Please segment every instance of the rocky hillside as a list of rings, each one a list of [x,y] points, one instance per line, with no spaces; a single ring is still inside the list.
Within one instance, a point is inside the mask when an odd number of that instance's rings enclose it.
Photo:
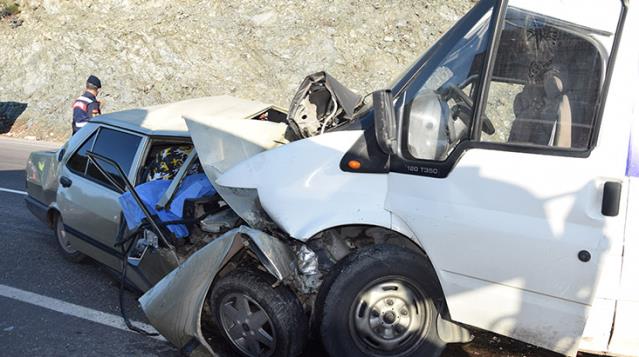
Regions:
[[[34,136],[40,139],[62,139],[70,134],[71,101],[81,93],[86,76],[94,74],[102,78],[106,112],[179,100],[192,97],[227,94],[274,103],[286,107],[299,83],[307,73],[325,69],[355,91],[364,93],[386,85],[473,5],[474,0],[405,0],[387,1],[353,0],[266,1],[260,0],[217,1],[67,0],[18,0],[18,12],[5,12],[0,20],[0,133],[18,136]]]

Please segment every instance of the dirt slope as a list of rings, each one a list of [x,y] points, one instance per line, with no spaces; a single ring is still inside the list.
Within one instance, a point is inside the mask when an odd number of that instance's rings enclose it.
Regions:
[[[266,2],[261,0],[211,1],[122,0],[82,1],[28,0],[19,2],[20,14],[0,20],[0,124],[0,133],[18,136],[35,136],[40,139],[64,139],[70,132],[71,101],[81,93],[84,79],[92,73],[100,77],[104,86],[105,112],[201,96],[229,94],[286,106],[305,74],[320,70],[327,70],[354,90],[364,93],[385,86],[474,4],[471,0],[328,1],[324,0],[294,1],[279,0]]]

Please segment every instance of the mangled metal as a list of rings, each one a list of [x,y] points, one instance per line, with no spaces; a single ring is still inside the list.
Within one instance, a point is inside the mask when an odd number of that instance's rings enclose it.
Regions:
[[[202,312],[206,296],[213,281],[217,275],[236,254],[244,249],[248,249],[256,256],[267,271],[277,279],[281,281],[294,274],[295,257],[290,247],[280,240],[265,233],[245,226],[240,226],[219,237],[190,256],[188,260],[170,273],[144,294],[139,300],[143,310],[153,326],[172,343],[180,348],[192,344],[194,339],[215,356],[214,349],[207,342],[202,332],[201,323]]]
[[[209,215],[200,221],[200,227],[204,232],[211,233],[221,233],[225,230],[229,230],[236,226],[240,218],[232,209],[226,209],[222,211],[211,215]]]
[[[317,254],[306,246],[302,245],[298,251],[296,256],[297,268],[300,274],[299,275],[303,292],[309,294],[317,291],[321,285],[322,281],[322,275],[319,268],[319,263]]]
[[[285,136],[287,127],[285,124],[256,120],[238,120],[239,118],[199,117],[185,116],[184,119],[189,129],[194,146],[199,155],[201,163],[211,182],[215,183],[217,178],[236,164],[263,151],[274,148],[288,142]]]
[[[301,84],[292,101],[287,119],[291,128],[300,139],[321,134],[328,130],[352,119],[356,109],[362,102],[361,96],[349,90],[326,72],[317,72],[306,77]]]

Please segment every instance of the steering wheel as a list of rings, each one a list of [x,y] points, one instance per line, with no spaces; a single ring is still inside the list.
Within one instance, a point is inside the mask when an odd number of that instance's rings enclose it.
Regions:
[[[468,127],[470,127],[472,115],[473,115],[473,100],[457,86],[452,84],[448,86],[448,98],[452,98],[456,104],[452,109],[453,118],[458,118]],[[481,117],[482,125],[482,131],[489,135],[493,135],[495,132],[495,127],[488,117],[483,113]]]

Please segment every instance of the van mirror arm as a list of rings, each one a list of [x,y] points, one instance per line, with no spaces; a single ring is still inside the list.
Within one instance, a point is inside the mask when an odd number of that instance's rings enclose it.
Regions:
[[[377,141],[382,151],[386,154],[391,154],[397,152],[397,129],[395,113],[392,94],[390,90],[385,89],[372,92],[374,113],[375,131]]]

